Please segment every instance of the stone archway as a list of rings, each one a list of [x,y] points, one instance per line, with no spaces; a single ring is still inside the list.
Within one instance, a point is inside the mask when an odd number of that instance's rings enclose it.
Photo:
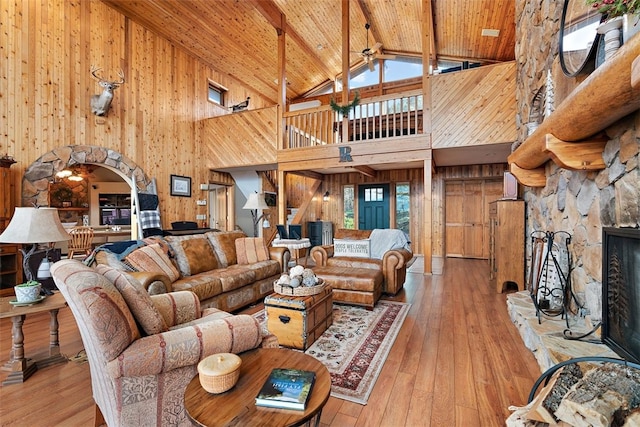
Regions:
[[[26,169],[22,182],[22,195],[21,206],[49,206],[49,184],[54,181],[54,175],[65,168],[78,164],[93,164],[107,167],[118,171],[133,189],[133,182],[138,191],[146,191],[152,182],[137,164],[120,153],[103,147],[83,145],[70,145],[56,148],[40,157]]]

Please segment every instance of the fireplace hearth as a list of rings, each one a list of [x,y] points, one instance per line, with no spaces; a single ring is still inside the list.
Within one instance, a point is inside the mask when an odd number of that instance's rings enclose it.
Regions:
[[[623,358],[636,363],[640,362],[640,229],[604,227],[603,236],[602,312],[602,341]]]

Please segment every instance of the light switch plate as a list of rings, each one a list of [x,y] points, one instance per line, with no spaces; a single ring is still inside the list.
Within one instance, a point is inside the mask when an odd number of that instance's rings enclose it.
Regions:
[[[198,214],[197,216],[196,214],[196,220],[206,220],[206,215],[202,214]]]
[[[206,199],[202,199],[204,200],[197,200],[197,205],[203,206],[206,205]]]

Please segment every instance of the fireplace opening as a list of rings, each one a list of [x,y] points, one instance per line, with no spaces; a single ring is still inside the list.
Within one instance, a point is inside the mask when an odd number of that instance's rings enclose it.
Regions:
[[[640,229],[625,228],[603,227],[602,298],[602,341],[624,359],[640,364]]]

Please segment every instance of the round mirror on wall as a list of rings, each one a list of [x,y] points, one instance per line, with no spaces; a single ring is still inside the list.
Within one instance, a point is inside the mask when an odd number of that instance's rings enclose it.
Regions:
[[[597,32],[597,28],[602,19],[602,14],[592,7],[586,4],[585,0],[565,0],[560,30],[559,51],[561,66],[564,73],[568,76],[574,76],[592,71],[594,68],[594,54],[597,49],[598,41],[600,36]]]

